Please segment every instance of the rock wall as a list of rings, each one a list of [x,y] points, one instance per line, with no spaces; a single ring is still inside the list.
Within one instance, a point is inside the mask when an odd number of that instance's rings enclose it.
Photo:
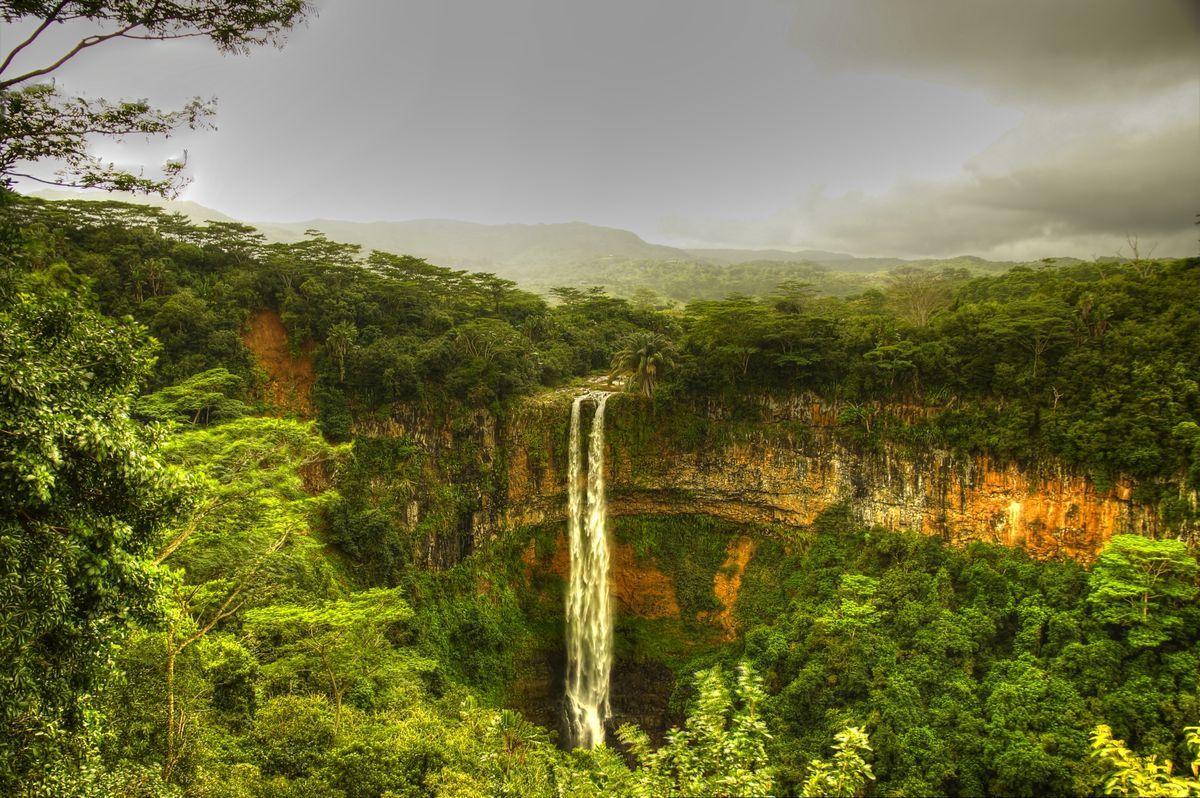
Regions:
[[[1132,500],[1133,485],[1124,479],[1105,489],[1057,464],[1022,465],[981,456],[962,457],[935,447],[910,452],[891,445],[858,445],[837,424],[837,408],[812,397],[761,400],[757,418],[741,421],[728,417],[728,408],[668,408],[624,393],[610,401],[608,415],[609,512],[613,515],[704,514],[743,523],[807,526],[826,511],[843,504],[864,525],[933,534],[959,546],[976,540],[1024,548],[1040,559],[1064,556],[1090,562],[1115,533],[1156,535],[1160,523],[1155,508]],[[525,400],[502,424],[484,410],[450,421],[407,407],[385,423],[359,427],[358,433],[411,437],[427,453],[426,485],[410,508],[409,523],[414,526],[431,511],[446,516],[441,529],[428,540],[428,566],[447,568],[468,552],[513,528],[566,521],[567,424],[573,391],[561,390]],[[451,517],[432,504],[436,486],[452,484],[460,503]]]
[[[609,512],[616,515],[700,513],[740,522],[806,526],[832,507],[844,504],[863,525],[919,531],[961,545],[976,540],[1024,548],[1040,558],[1066,556],[1089,562],[1115,533],[1156,534],[1159,524],[1155,508],[1132,501],[1132,484],[1122,480],[1107,490],[1057,465],[1030,467],[983,457],[960,457],[936,448],[907,453],[894,446],[858,447],[837,429],[836,408],[811,397],[762,401],[762,417],[746,424],[722,417],[720,408],[666,415],[662,409],[626,394],[609,403]],[[507,468],[502,492],[483,501],[473,533],[483,539],[520,526],[565,520],[565,439],[570,393],[558,393],[527,403],[494,436]]]
[[[1025,548],[1035,556],[1092,560],[1114,533],[1157,534],[1160,524],[1155,508],[1132,501],[1132,485],[1124,480],[1107,489],[1051,463],[1032,467],[980,457],[961,457],[937,448],[906,452],[894,446],[857,446],[837,427],[838,407],[811,396],[760,399],[755,419],[740,423],[718,402],[703,408],[658,405],[625,393],[609,402],[609,513],[616,515],[701,513],[739,522],[805,526],[836,505],[845,505],[861,524],[939,536],[957,545],[976,540]],[[424,535],[422,558],[432,568],[450,567],[487,540],[519,526],[565,521],[567,436],[570,403],[577,391],[565,389],[526,399],[500,423],[486,410],[451,416],[411,406],[399,407],[386,419],[360,419],[353,430],[360,435],[411,438],[425,453],[424,483],[409,506],[405,526]],[[312,416],[313,342],[306,342],[294,358],[278,313],[266,309],[251,316],[242,339],[268,375],[264,398],[283,412]],[[914,416],[930,412],[924,408],[907,408]]]
[[[263,401],[281,413],[310,418],[314,415],[311,393],[315,378],[313,363],[313,353],[316,347],[315,342],[307,339],[300,347],[298,356],[294,356],[290,348],[288,336],[279,313],[273,310],[260,310],[249,317],[242,338],[243,344],[251,351],[267,378],[261,389]]]

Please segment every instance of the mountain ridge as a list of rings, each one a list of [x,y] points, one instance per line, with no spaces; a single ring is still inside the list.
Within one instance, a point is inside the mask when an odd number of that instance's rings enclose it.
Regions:
[[[521,223],[486,223],[436,217],[402,220],[353,221],[318,217],[295,221],[275,221],[247,222],[190,200],[167,200],[118,192],[100,194],[49,189],[30,192],[31,196],[50,200],[119,201],[153,206],[180,213],[196,221],[242,222],[257,228],[271,239],[287,243],[303,239],[306,230],[315,229],[334,239],[333,230],[346,234],[340,240],[394,252],[424,257],[422,241],[448,235],[472,235],[500,245],[499,253],[512,257],[513,236],[568,233],[586,237],[594,247],[586,253],[590,258],[610,256],[637,256],[733,265],[754,261],[831,263],[842,261],[871,260],[899,261],[899,258],[862,258],[852,254],[811,249],[792,251],[775,249],[685,248],[650,242],[631,230],[581,221]],[[617,245],[617,251],[601,251],[594,246],[606,244]],[[412,243],[396,239],[405,232],[413,237]],[[545,247],[529,246],[523,249],[535,252]],[[374,242],[391,243],[391,247],[377,246]],[[491,255],[502,263],[508,258]],[[437,253],[445,259],[449,253]]]
[[[649,242],[632,231],[582,222],[492,224],[439,218],[363,222],[315,218],[292,222],[246,222],[272,242],[295,243],[314,229],[331,240],[392,253],[415,256],[442,267],[492,273],[543,294],[558,286],[585,288],[598,285],[613,295],[667,303],[722,298],[732,293],[765,296],[785,281],[808,283],[816,294],[847,296],[884,284],[887,270],[906,264],[927,268],[967,268],[976,272],[996,272],[1012,266],[968,256],[938,260],[913,260],[891,257],[860,257],[849,253],[810,249],[792,251],[776,249],[682,248]],[[241,221],[199,203],[115,193],[95,194],[50,190],[33,192],[32,196],[50,200],[121,201],[157,207],[184,215],[196,223]]]

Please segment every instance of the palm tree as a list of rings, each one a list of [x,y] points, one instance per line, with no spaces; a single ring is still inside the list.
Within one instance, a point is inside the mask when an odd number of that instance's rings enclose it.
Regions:
[[[610,378],[622,375],[628,375],[627,390],[639,389],[644,397],[648,398],[652,396],[655,384],[660,375],[673,365],[675,352],[671,342],[659,334],[647,331],[640,331],[627,338],[621,348],[613,356],[610,367]]]
[[[339,370],[339,383],[344,382],[345,376],[345,359],[350,352],[357,337],[358,330],[352,322],[342,321],[332,326],[327,334],[326,347],[337,359]]]

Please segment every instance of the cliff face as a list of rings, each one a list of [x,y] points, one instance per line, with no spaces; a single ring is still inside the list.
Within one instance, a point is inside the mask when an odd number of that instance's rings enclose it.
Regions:
[[[921,531],[959,545],[975,540],[1023,547],[1038,557],[1067,556],[1090,561],[1114,533],[1155,533],[1158,521],[1153,508],[1134,503],[1128,483],[1102,491],[1085,478],[1057,468],[1034,469],[931,449],[905,452],[896,447],[858,445],[836,425],[836,410],[811,399],[764,400],[755,419],[739,421],[720,405],[692,411],[621,395],[608,402],[606,437],[613,565],[610,576],[618,626],[612,702],[615,723],[635,722],[657,738],[680,721],[665,701],[677,676],[674,669],[700,651],[714,649],[740,635],[739,597],[763,575],[750,567],[769,544],[741,524],[809,525],[825,512],[841,506],[864,525]],[[533,597],[540,612],[561,613],[561,594],[538,594],[541,585],[566,583],[570,569],[566,532],[568,429],[572,392],[562,391],[527,399],[501,422],[480,410],[448,420],[408,407],[384,422],[356,430],[361,434],[410,438],[423,452],[424,471],[406,522],[422,545],[426,567],[447,569],[472,550],[521,527],[534,534],[518,542],[524,583],[517,592]],[[506,702],[541,724],[556,728],[562,720],[563,646],[560,630],[524,659]],[[646,516],[674,516],[699,513],[734,523],[700,521],[662,528],[656,537],[641,537],[636,531]],[[678,559],[708,546],[707,565]],[[710,594],[681,574],[702,574]]]
[[[1058,466],[1042,464],[1035,469],[982,457],[962,457],[934,447],[913,451],[889,445],[859,446],[838,430],[837,408],[810,396],[760,400],[753,422],[730,419],[727,406],[665,408],[629,394],[610,400],[608,415],[609,511],[612,515],[704,514],[738,522],[806,526],[832,507],[843,504],[862,525],[919,531],[960,545],[976,540],[1025,548],[1037,557],[1067,556],[1090,562],[1115,533],[1156,534],[1160,523],[1154,507],[1132,501],[1132,485],[1124,480],[1104,489]],[[431,568],[449,568],[481,543],[512,528],[565,521],[567,424],[574,391],[560,390],[524,400],[502,423],[484,410],[449,419],[411,406],[396,408],[388,420],[360,420],[354,430],[358,435],[412,438],[424,455],[423,483],[409,503],[404,524],[422,540],[422,560]],[[293,357],[278,313],[263,310],[250,318],[243,340],[269,376],[265,397],[283,411],[311,417],[312,342],[306,342],[299,357]]]
[[[242,340],[266,374],[267,380],[262,387],[262,399],[282,413],[292,413],[303,418],[310,418],[314,415],[311,394],[315,378],[313,363],[314,342],[310,340],[303,342],[298,358],[290,351],[288,335],[278,312],[271,310],[262,310],[250,315]]]
[[[1160,525],[1155,508],[1132,500],[1132,485],[1125,480],[1103,490],[1087,478],[1052,464],[1034,468],[981,456],[965,457],[937,448],[909,451],[890,445],[858,446],[837,428],[836,409],[810,397],[761,401],[761,417],[742,423],[724,416],[725,409],[669,410],[626,394],[610,400],[606,434],[610,515],[704,514],[738,522],[806,526],[827,510],[843,504],[861,524],[939,536],[956,545],[979,541],[1024,548],[1040,558],[1066,556],[1090,562],[1115,533],[1156,534]],[[409,509],[410,526],[434,512],[442,521],[427,525],[426,564],[445,568],[488,540],[521,526],[565,522],[568,419],[573,392],[561,391],[526,400],[502,424],[482,410],[450,423],[409,408],[386,423],[358,429],[365,434],[411,437],[426,453],[426,485]],[[452,514],[432,503],[436,486],[453,485],[460,502]]]
[[[763,418],[744,425],[721,417],[720,410],[665,416],[663,410],[626,395],[608,404],[609,513],[616,515],[702,513],[739,522],[805,526],[831,507],[844,504],[863,525],[919,531],[961,545],[976,540],[1025,548],[1037,557],[1067,556],[1089,562],[1115,533],[1155,534],[1159,518],[1152,507],[1134,502],[1128,481],[1103,491],[1086,478],[1055,466],[1032,469],[983,457],[960,457],[937,448],[905,453],[894,446],[864,447],[849,443],[836,429],[835,410],[813,399],[763,400]],[[565,520],[566,427],[571,395],[562,392],[526,403],[502,429],[482,427],[506,472],[497,492],[482,498],[470,528],[477,542],[520,526]]]

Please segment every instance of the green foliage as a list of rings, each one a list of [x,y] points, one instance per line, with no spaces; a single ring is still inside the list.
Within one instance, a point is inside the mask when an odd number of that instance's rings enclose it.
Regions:
[[[869,782],[875,779],[870,766],[862,756],[871,751],[867,733],[857,727],[848,727],[835,736],[834,755],[832,761],[815,759],[811,762],[809,776],[805,779],[800,795],[806,798],[818,798],[822,796],[838,796],[844,798],[855,798],[863,795]]]
[[[419,448],[409,439],[361,436],[357,439],[348,456],[340,462],[336,477],[340,494],[324,511],[324,523],[329,539],[356,562],[365,582],[377,584],[393,584],[399,581],[416,558],[416,531],[409,528],[409,507],[415,497],[421,477],[422,456]]]
[[[166,136],[180,128],[203,129],[215,111],[213,104],[196,98],[177,111],[159,111],[143,101],[123,101],[114,103],[101,99],[64,96],[55,83],[37,83],[13,88],[7,79],[0,82],[0,106],[6,121],[0,141],[0,179],[7,187],[16,176],[54,185],[147,193],[174,196],[183,183],[181,176],[185,162],[169,161],[163,165],[161,178],[148,178],[115,168],[90,154],[89,135],[121,136],[131,133]],[[26,170],[42,161],[59,162],[62,166],[53,179],[37,176]]]
[[[1186,620],[1181,613],[1200,592],[1197,582],[1198,564],[1183,542],[1176,540],[1153,540],[1137,535],[1116,535],[1101,553],[1091,573],[1089,600],[1101,620],[1129,628],[1128,641],[1134,647],[1156,647],[1184,628]]]
[[[1081,727],[1084,721],[1084,706],[1075,686],[1069,681],[1045,670],[1028,655],[995,664],[983,683],[987,694],[984,705],[986,739],[982,748],[989,789],[998,794],[1034,797],[1048,792],[1057,794],[1073,792],[1076,763],[1084,757],[1086,740]]]
[[[0,792],[36,794],[68,789],[61,780],[87,777],[89,749],[100,726],[94,696],[109,674],[112,649],[134,620],[148,621],[157,615],[157,571],[147,558],[163,527],[184,504],[183,479],[164,463],[151,436],[128,417],[130,398],[151,366],[154,351],[138,325],[106,319],[57,296],[18,295],[0,311],[0,518],[0,712]]]
[[[337,459],[346,453],[346,447],[333,447],[320,437],[313,424],[267,417],[246,417],[212,427],[182,430],[164,444],[165,457],[192,475],[194,510],[163,540],[155,558],[187,572],[188,583],[229,581],[269,550],[295,554],[291,574],[284,576],[278,559],[273,565],[277,581],[307,581],[302,551],[312,541],[306,535],[314,515],[337,499],[337,494],[327,488]],[[320,586],[310,583],[305,586],[312,590]]]
[[[131,408],[135,416],[150,421],[186,423],[195,426],[237,419],[250,413],[250,408],[236,397],[245,395],[244,379],[223,368],[216,368],[188,377],[180,383],[137,398]]]
[[[252,733],[257,747],[257,758],[264,775],[281,775],[292,779],[307,776],[321,767],[332,749],[336,733],[334,712],[325,697],[320,695],[280,695],[268,700],[256,714]]]
[[[153,380],[155,388],[178,384],[185,391],[218,389],[234,401],[246,398],[221,386],[184,383],[194,375],[221,368],[245,381],[251,395],[259,384],[252,357],[240,339],[246,318],[265,308],[279,310],[296,354],[306,340],[320,344],[315,353],[316,384],[313,393],[323,430],[335,438],[348,438],[356,418],[376,419],[396,403],[431,403],[443,409],[459,404],[499,409],[521,394],[608,366],[619,341],[642,329],[667,334],[673,323],[654,310],[634,308],[627,302],[591,292],[556,308],[492,274],[473,274],[436,267],[415,258],[376,252],[367,254],[315,234],[295,244],[269,244],[249,226],[227,223],[193,224],[156,208],[109,202],[43,202],[6,193],[10,218],[25,230],[44,258],[62,266],[58,278],[95,295],[102,310],[113,315],[129,314],[149,327],[164,347]]]
[[[842,301],[828,299],[784,302],[739,296],[693,303],[685,310],[679,363],[665,390],[704,401],[756,392],[811,392],[839,401],[840,422],[857,431],[918,446],[937,444],[1009,458],[1057,457],[1105,481],[1124,474],[1163,487],[1163,500],[1196,482],[1193,475],[1200,441],[1194,431],[1200,420],[1200,352],[1188,343],[1200,329],[1200,314],[1187,298],[1200,293],[1200,259],[1161,262],[1148,274],[1130,264],[1080,264],[1035,269],[1019,265],[1004,274],[967,280],[963,274],[941,275],[909,269],[895,273],[886,293],[868,293]],[[1171,520],[1185,532],[1196,516],[1194,505],[1171,498]],[[933,408],[926,419],[916,421],[901,408],[888,417],[896,402]]]
[[[647,798],[664,795],[695,796],[722,795],[767,795],[773,793],[774,781],[765,746],[770,736],[759,709],[766,698],[760,678],[747,666],[743,665],[738,668],[732,691],[719,667],[696,673],[697,696],[684,728],[668,731],[666,745],[654,750],[646,733],[634,726],[625,724],[618,732],[618,737],[637,761],[631,795]]]
[[[610,377],[624,375],[628,377],[627,390],[638,390],[646,398],[652,397],[655,385],[660,375],[673,365],[674,351],[673,345],[661,335],[649,332],[639,332],[624,341],[621,347],[613,356],[610,366]]]
[[[855,574],[843,574],[838,590],[839,603],[817,618],[816,623],[834,635],[852,640],[869,631],[883,620],[875,598],[878,589],[879,579]]]
[[[1161,730],[1185,723],[1200,706],[1197,624],[1188,621],[1152,650],[1133,645],[1121,628],[1096,616],[1096,578],[1075,563],[1033,563],[1022,552],[977,544],[959,551],[930,538],[882,531],[865,534],[832,516],[819,521],[807,537],[779,530],[786,547],[763,543],[745,571],[736,616],[747,626],[744,651],[762,675],[770,695],[762,712],[773,736],[767,748],[781,793],[802,791],[809,761],[820,755],[822,742],[862,717],[872,724],[873,771],[881,793],[1042,795],[1086,793],[1095,789],[1101,776],[1094,759],[1087,758],[1089,731],[1103,719],[1159,757],[1175,758],[1175,742]],[[1188,607],[1164,602],[1157,610],[1190,618]]]
[[[1139,757],[1126,747],[1124,741],[1113,739],[1111,728],[1103,724],[1096,727],[1092,735],[1092,756],[1098,758],[1109,770],[1103,785],[1104,795],[1158,797],[1177,796],[1181,798],[1200,795],[1200,727],[1193,726],[1184,729],[1187,747],[1193,760],[1191,766],[1192,778],[1182,775],[1175,775],[1170,759],[1160,764],[1155,756]]]
[[[683,618],[690,622],[699,614],[719,609],[720,605],[713,591],[713,577],[724,562],[730,537],[740,531],[737,526],[717,519],[692,516],[655,516],[651,517],[619,517],[611,520],[617,540],[629,543],[640,558],[650,558],[656,567],[669,576],[675,587],[675,595]]]
[[[443,741],[437,739],[415,740],[398,740],[382,736],[354,740],[336,749],[330,757],[322,773],[324,781],[349,798],[376,798],[383,796],[402,798],[419,798],[427,794],[425,781],[429,775],[441,769],[445,762]]]
[[[246,615],[246,627],[262,651],[263,658],[272,660],[264,669],[268,678],[285,685],[304,678],[312,686],[319,685],[332,701],[335,734],[341,725],[343,704],[347,696],[365,696],[374,691],[374,681],[389,664],[393,647],[386,634],[396,625],[412,618],[412,610],[396,590],[375,589],[351,594],[346,598],[310,606],[275,604],[249,611]]]
[[[418,610],[414,625],[422,648],[434,657],[455,678],[490,700],[501,700],[515,675],[517,657],[529,648],[532,632],[515,589],[517,583],[505,566],[473,559],[448,574],[411,576],[409,583],[413,601]],[[561,613],[561,604],[554,609]]]

